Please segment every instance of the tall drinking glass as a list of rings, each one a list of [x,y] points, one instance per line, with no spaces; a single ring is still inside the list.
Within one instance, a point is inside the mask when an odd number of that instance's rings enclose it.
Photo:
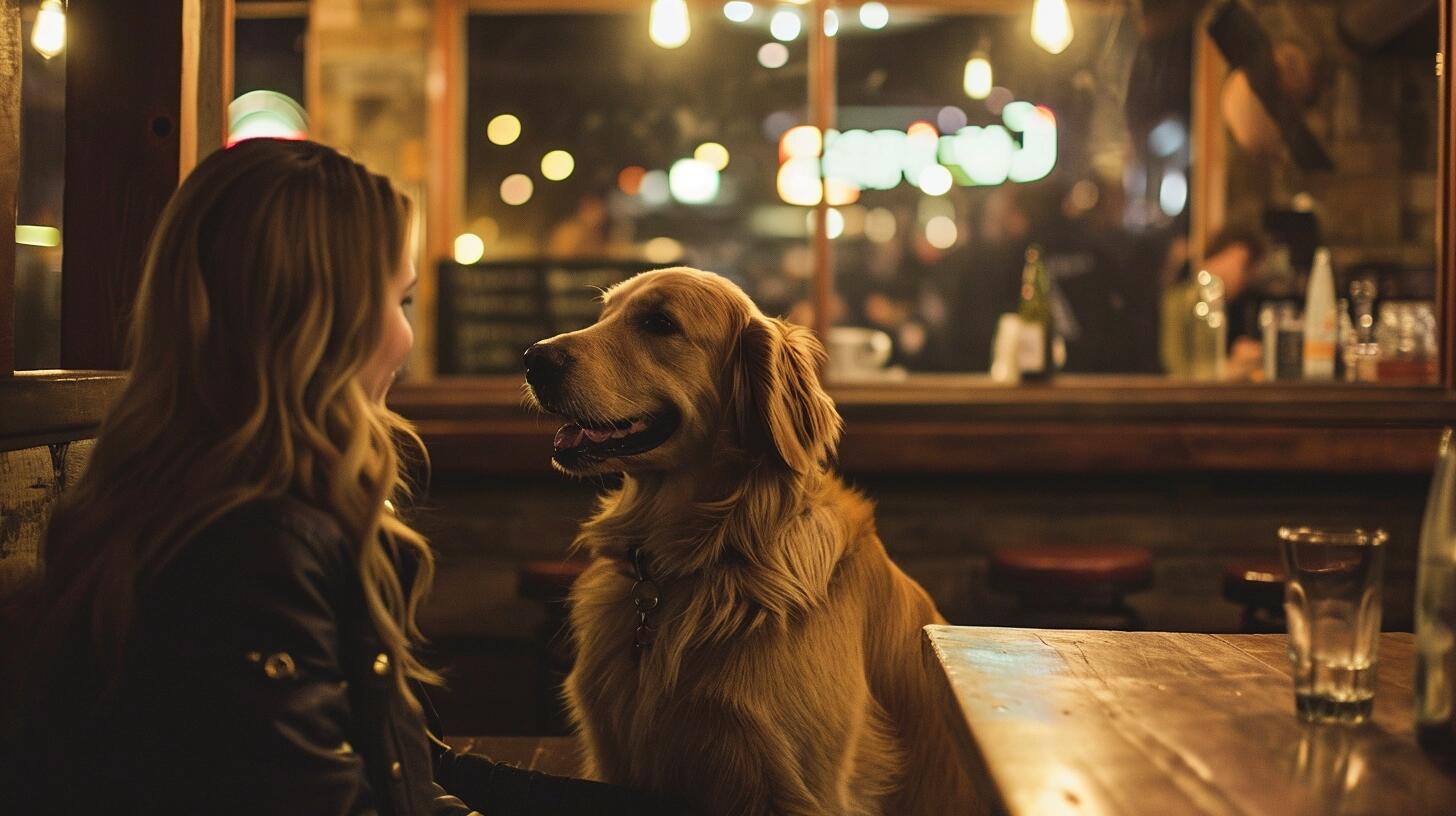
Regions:
[[[1381,529],[1370,532],[1359,529],[1335,531],[1284,527],[1278,532],[1287,575],[1285,603],[1297,714],[1303,721],[1359,723],[1368,718],[1373,706],[1381,612],[1381,587],[1386,535]]]

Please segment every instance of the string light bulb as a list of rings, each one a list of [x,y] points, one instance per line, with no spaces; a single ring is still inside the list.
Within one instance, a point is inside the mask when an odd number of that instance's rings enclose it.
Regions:
[[[65,11],[60,0],[43,0],[39,8],[32,31],[31,43],[38,53],[48,60],[56,56],[64,49],[66,38],[66,26]]]
[[[992,67],[984,50],[979,49],[971,55],[965,65],[963,79],[963,89],[968,97],[978,100],[984,100],[989,96],[994,84]]]
[[[1033,41],[1048,52],[1054,55],[1062,53],[1073,39],[1073,28],[1066,0],[1035,0],[1032,12],[1032,24],[1031,33]]]
[[[649,25],[649,36],[656,45],[666,49],[675,49],[685,44],[690,36],[691,28],[686,0],[653,0],[650,12]]]

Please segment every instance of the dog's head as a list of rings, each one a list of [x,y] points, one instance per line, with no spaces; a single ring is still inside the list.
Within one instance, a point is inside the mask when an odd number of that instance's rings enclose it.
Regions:
[[[764,465],[802,474],[822,467],[836,449],[842,423],[832,401],[821,387],[818,374],[826,354],[811,331],[763,315],[739,288],[718,275],[683,267],[641,274],[607,291],[600,317],[594,326],[541,341],[526,353],[528,392],[540,408],[569,420],[555,435],[553,461],[560,470],[577,475],[613,472],[669,471],[701,463],[742,459],[747,466]]]

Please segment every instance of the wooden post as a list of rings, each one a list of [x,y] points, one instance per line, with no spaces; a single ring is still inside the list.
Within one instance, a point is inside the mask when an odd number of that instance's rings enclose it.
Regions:
[[[416,342],[410,365],[412,379],[429,379],[434,375],[437,343],[436,304],[438,296],[437,265],[440,260],[451,257],[462,211],[465,178],[464,163],[463,115],[468,77],[464,55],[466,14],[462,0],[434,0],[427,81],[429,163],[426,184],[427,198],[424,244],[418,271],[419,279],[416,289]]]
[[[0,0],[0,75],[12,78],[0,85],[0,206],[8,249],[0,253],[0,378],[11,377],[14,369],[14,289],[16,257],[12,235],[17,213],[17,196],[20,155],[19,137],[21,98],[21,36],[19,0]]]
[[[1452,285],[1456,270],[1456,207],[1452,207],[1456,189],[1453,185],[1453,163],[1456,159],[1456,148],[1452,136],[1456,126],[1451,77],[1453,48],[1453,0],[1444,0],[1440,5],[1440,40],[1434,68],[1438,76],[1439,109],[1442,113],[1439,124],[1437,227],[1436,232],[1438,266],[1435,277],[1437,307],[1439,312],[1438,329],[1441,334],[1439,369],[1440,385],[1448,391],[1456,390],[1456,286]]]
[[[826,35],[823,23],[825,13],[833,8],[832,0],[813,0],[807,40],[809,44],[808,91],[811,124],[824,134],[835,125],[836,105],[836,90],[835,39]],[[813,283],[814,331],[827,346],[832,318],[831,310],[834,302],[832,245],[828,236],[828,205],[827,188],[814,212],[815,231],[811,239],[814,271]]]

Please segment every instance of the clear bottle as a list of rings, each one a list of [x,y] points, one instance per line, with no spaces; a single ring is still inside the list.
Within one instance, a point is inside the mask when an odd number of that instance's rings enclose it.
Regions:
[[[1309,380],[1332,380],[1335,376],[1335,363],[1337,322],[1334,281],[1329,249],[1322,247],[1316,250],[1306,294],[1303,357],[1303,377]]]
[[[1456,451],[1453,447],[1451,428],[1446,428],[1443,433],[1424,517],[1419,544],[1415,617],[1416,670],[1415,675],[1415,717],[1420,744],[1429,751],[1449,754],[1456,753],[1456,635],[1456,543],[1456,472]]]
[[[1276,380],[1299,380],[1302,374],[1304,322],[1296,304],[1288,301],[1278,304],[1275,314],[1276,336]]]

